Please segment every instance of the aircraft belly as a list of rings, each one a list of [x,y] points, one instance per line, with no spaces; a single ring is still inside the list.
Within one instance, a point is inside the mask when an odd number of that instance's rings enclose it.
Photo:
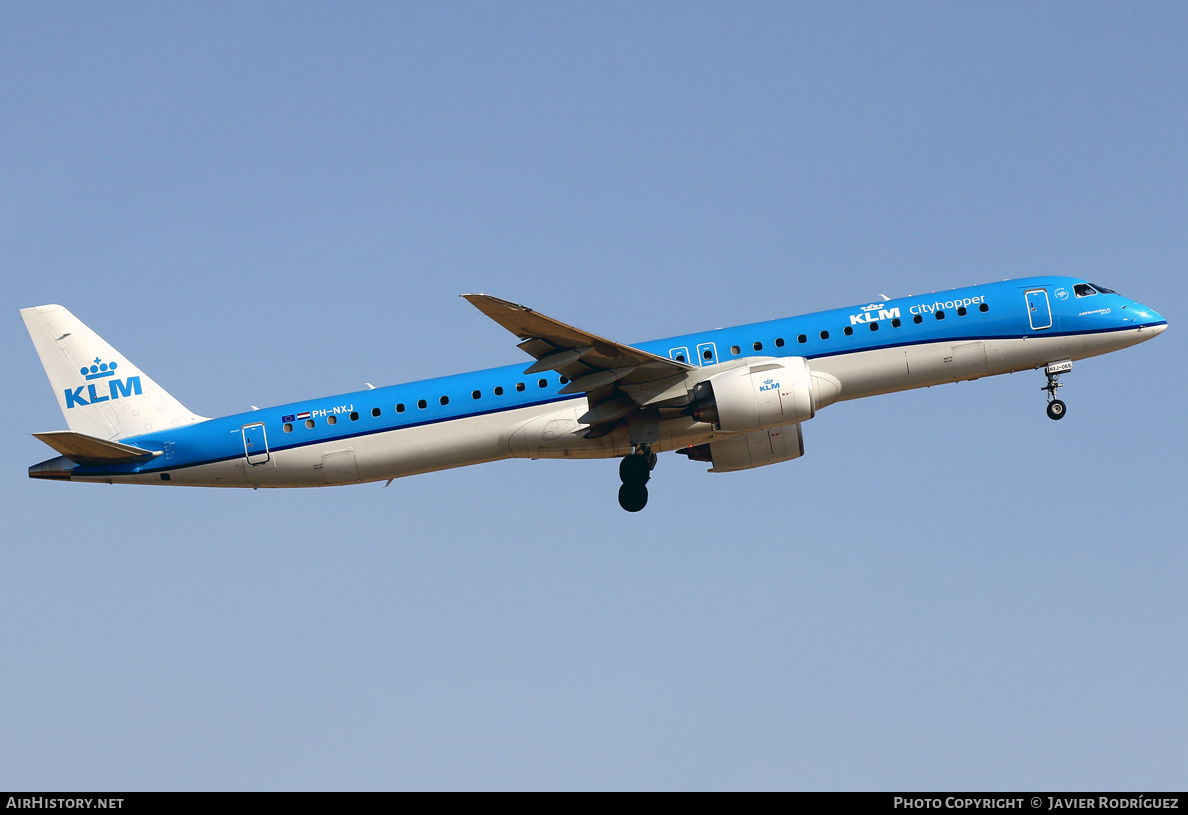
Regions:
[[[1072,338],[1069,357],[1080,358],[1103,354],[1129,347],[1145,341],[1156,335],[1149,329],[1133,329],[1122,331],[1079,335]]]
[[[589,409],[585,398],[571,400],[563,407],[550,410],[521,422],[508,437],[508,454],[515,458],[599,458],[631,452],[624,428],[617,428],[609,434],[593,439],[584,438],[589,426],[578,423],[578,419]]]
[[[359,482],[400,477],[507,458],[503,442],[504,432],[500,422],[491,416],[481,416],[398,430],[368,438],[369,444],[356,446]]]
[[[246,487],[250,486],[247,473],[248,466],[243,459],[219,462],[169,472],[171,479],[169,483],[177,485]],[[161,474],[155,474],[155,478],[159,479]]]
[[[810,360],[810,368],[814,375],[824,374],[837,380],[840,385],[838,400],[847,400],[877,393],[882,393],[914,387],[908,375],[909,363],[904,348],[887,348],[820,358]]]
[[[841,399],[846,400],[1030,369],[1069,354],[1068,338],[1054,337],[927,343],[891,349],[881,349],[815,359],[810,363],[814,372],[829,373],[841,382]]]
[[[893,349],[880,349],[814,359],[809,362],[814,373],[824,373],[836,377],[842,385],[840,399],[845,400],[1037,368],[1062,358],[1079,359],[1111,352],[1149,339],[1153,334],[1137,330],[1131,331],[1105,332],[1095,334],[1036,336],[1022,338],[928,343]]]
[[[357,461],[353,447],[339,449],[327,450],[322,453],[320,466],[315,464],[315,469],[320,469],[323,483],[330,485],[355,483],[358,479],[358,472]]]
[[[92,477],[75,477],[71,480],[97,481],[113,483],[123,483],[174,486],[207,487],[237,487],[241,488],[254,486],[248,482],[245,471],[246,464],[241,460],[229,460],[173,469],[163,468],[149,472],[118,476]]]

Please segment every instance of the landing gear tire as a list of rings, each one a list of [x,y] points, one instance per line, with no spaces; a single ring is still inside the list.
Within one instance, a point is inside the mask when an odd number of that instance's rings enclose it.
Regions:
[[[656,456],[648,444],[639,444],[634,452],[620,460],[619,473],[622,484],[618,493],[619,505],[628,512],[637,512],[643,509],[648,500],[648,492],[646,485],[650,478],[650,472],[656,461]]]
[[[624,457],[620,462],[619,471],[621,482],[625,485],[636,485],[643,486],[650,478],[650,467],[646,456],[633,453]],[[644,500],[646,503],[646,492]]]
[[[1056,391],[1063,386],[1059,381],[1061,374],[1066,373],[1072,370],[1073,364],[1071,360],[1067,359],[1062,361],[1048,363],[1044,369],[1047,380],[1047,384],[1041,389],[1048,393],[1048,402],[1046,410],[1048,417],[1053,420],[1059,420],[1063,418],[1066,412],[1066,406],[1064,402],[1056,398]]]
[[[632,483],[624,483],[620,488],[618,494],[618,500],[621,507],[628,512],[638,512],[646,506],[648,499],[648,490],[644,484]]]

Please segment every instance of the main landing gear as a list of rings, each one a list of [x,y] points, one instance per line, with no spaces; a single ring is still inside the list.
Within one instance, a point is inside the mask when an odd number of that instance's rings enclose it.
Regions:
[[[1042,389],[1048,393],[1048,402],[1046,410],[1048,417],[1053,420],[1060,420],[1066,415],[1066,404],[1061,400],[1056,398],[1056,390],[1063,386],[1058,380],[1061,374],[1071,371],[1073,366],[1070,359],[1060,362],[1048,364],[1045,368],[1047,383]]]
[[[647,482],[650,478],[650,471],[655,465],[657,458],[650,445],[643,443],[635,446],[635,451],[621,459],[619,473],[622,485],[619,489],[618,498],[621,507],[628,512],[637,512],[643,509],[648,499]]]

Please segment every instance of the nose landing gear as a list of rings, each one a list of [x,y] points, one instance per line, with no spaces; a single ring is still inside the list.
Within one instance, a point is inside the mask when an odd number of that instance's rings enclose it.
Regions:
[[[1064,385],[1058,381],[1059,376],[1072,370],[1073,364],[1071,360],[1065,360],[1060,362],[1050,363],[1044,368],[1048,383],[1041,390],[1047,391],[1048,404],[1046,410],[1048,417],[1053,420],[1060,420],[1066,415],[1066,404],[1061,400],[1056,398],[1056,390]]]
[[[618,499],[621,507],[628,512],[638,512],[646,506],[648,495],[646,484],[650,477],[650,471],[655,465],[657,458],[649,443],[637,444],[635,451],[621,459],[619,473],[622,484],[618,493]]]

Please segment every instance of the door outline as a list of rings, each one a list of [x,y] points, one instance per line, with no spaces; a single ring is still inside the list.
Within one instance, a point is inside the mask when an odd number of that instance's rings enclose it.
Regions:
[[[717,360],[716,344],[713,342],[700,343],[697,347],[697,355],[699,363],[702,367],[717,364]],[[710,355],[707,359],[705,355],[708,349]]]
[[[1028,313],[1031,329],[1036,330],[1043,330],[1051,327],[1053,323],[1050,304],[1046,289],[1030,289],[1025,292],[1025,297],[1028,307]]]
[[[255,423],[244,426],[241,430],[247,463],[254,466],[267,463],[270,457],[264,423]]]

